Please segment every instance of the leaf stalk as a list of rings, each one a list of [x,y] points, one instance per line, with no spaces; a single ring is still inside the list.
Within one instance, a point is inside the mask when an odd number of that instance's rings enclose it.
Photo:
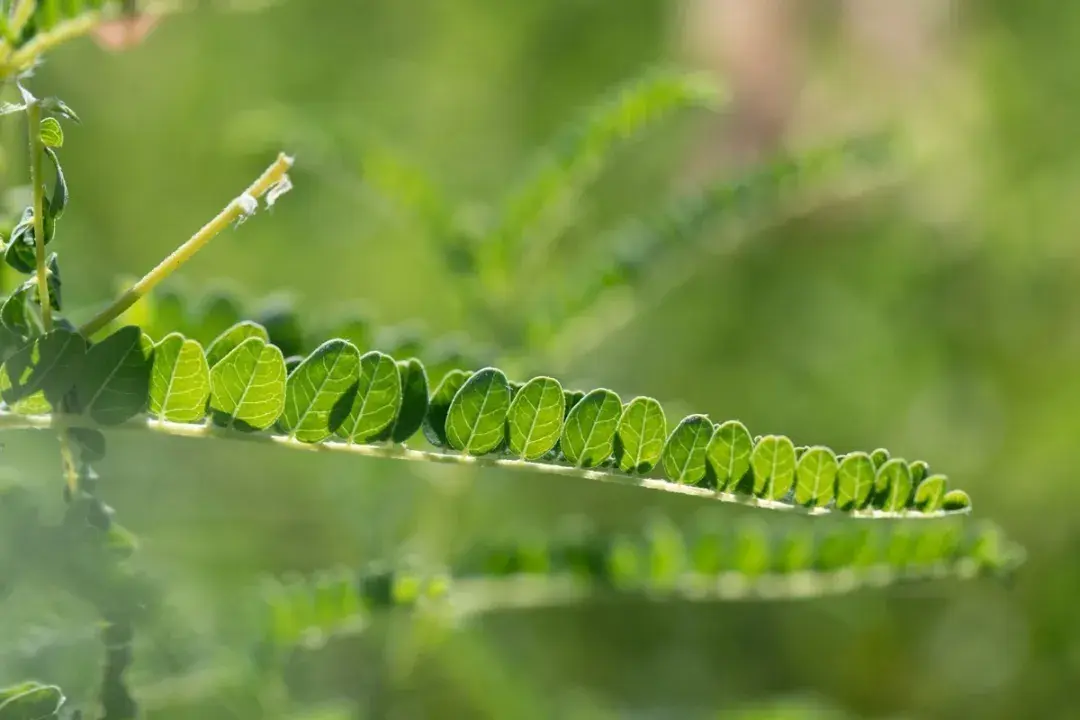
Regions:
[[[79,332],[88,339],[120,316],[161,282],[187,262],[207,243],[235,222],[252,214],[257,207],[258,200],[275,188],[288,181],[287,174],[295,160],[290,156],[280,153],[275,161],[240,195],[232,201],[215,217],[107,307],[80,328]]]

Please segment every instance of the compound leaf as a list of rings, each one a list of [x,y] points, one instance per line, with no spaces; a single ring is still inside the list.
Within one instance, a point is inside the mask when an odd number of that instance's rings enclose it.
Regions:
[[[615,450],[619,468],[624,472],[645,474],[652,470],[661,457],[665,444],[667,433],[667,421],[662,407],[658,401],[652,398],[643,396],[632,399],[623,410],[617,429]]]
[[[237,422],[254,429],[263,430],[273,425],[283,412],[285,403],[286,370],[281,350],[257,337],[250,337],[242,342],[210,369],[211,390],[211,408],[222,415],[226,425],[231,426]]]
[[[343,423],[335,431],[338,436],[353,443],[364,443],[378,437],[394,420],[402,406],[402,392],[401,379],[397,365],[390,356],[378,351],[371,351],[361,356],[359,378],[351,406]]]
[[[498,448],[505,438],[507,415],[511,401],[508,379],[502,371],[494,368],[486,368],[474,373],[458,391],[450,405],[445,426],[447,440],[452,448],[473,455],[482,455]]]
[[[776,500],[783,498],[789,491],[794,483],[796,463],[796,455],[794,446],[788,437],[773,435],[765,435],[758,441],[751,455],[751,465],[754,475],[754,492],[756,496]]]
[[[148,403],[153,350],[139,327],[127,325],[87,350],[84,366],[75,385],[76,406],[82,412],[86,412],[97,422],[103,425],[119,424],[145,411]]]
[[[280,424],[284,432],[302,442],[315,443],[330,437],[342,424],[358,389],[360,354],[356,347],[343,339],[328,340],[299,364],[287,377],[285,409]]]
[[[263,326],[250,321],[242,321],[230,327],[215,338],[208,347],[206,353],[208,366],[212,368],[243,342],[250,338],[258,338],[265,343],[269,343],[269,334]]]
[[[753,448],[753,439],[745,425],[738,421],[732,420],[720,424],[713,435],[706,450],[706,456],[711,473],[715,476],[717,488],[723,490],[729,488],[733,490],[750,469],[750,461]]]
[[[810,448],[799,458],[796,471],[795,501],[804,506],[825,506],[834,499],[839,464],[835,455],[829,448],[819,446]]]
[[[11,356],[0,369],[0,397],[16,412],[27,414],[41,414],[50,412],[59,404],[61,399],[75,384],[82,371],[86,353],[86,342],[81,336],[64,329],[57,328],[48,334],[36,337]]]
[[[508,439],[510,452],[524,460],[534,460],[543,456],[552,449],[559,440],[565,415],[565,396],[561,384],[551,377],[536,377],[524,385],[515,395],[507,414]]]
[[[162,420],[181,423],[195,423],[204,418],[210,393],[210,377],[208,364],[202,348],[197,341],[184,338],[180,333],[172,333],[161,340],[154,349],[150,383],[149,413]]]
[[[595,467],[605,462],[612,455],[615,435],[622,412],[622,404],[618,395],[611,390],[603,389],[596,389],[587,394],[573,406],[567,417],[560,442],[563,454],[570,463],[578,467]]]
[[[706,462],[706,452],[714,430],[713,422],[703,415],[692,415],[683,419],[672,433],[665,445],[662,454],[662,460],[665,474],[671,481],[683,484],[696,484],[705,478],[707,469]]]
[[[853,452],[844,456],[838,468],[836,492],[836,505],[842,511],[862,510],[870,501],[875,482],[876,474],[875,464],[869,454],[862,452]]]
[[[446,422],[450,406],[457,393],[469,378],[472,373],[459,369],[455,369],[447,373],[430,398],[427,412],[423,425],[423,432],[430,443],[438,447],[448,447],[449,443],[446,435]]]

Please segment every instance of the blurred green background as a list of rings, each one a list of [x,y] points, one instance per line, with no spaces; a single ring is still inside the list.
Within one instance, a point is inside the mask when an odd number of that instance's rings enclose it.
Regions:
[[[972,494],[977,515],[997,520],[1029,553],[1014,584],[939,585],[794,604],[626,604],[501,614],[454,640],[387,692],[385,646],[345,652],[328,674],[360,695],[374,693],[388,717],[713,717],[780,697],[786,709],[760,710],[762,717],[1073,718],[1080,665],[1078,494],[1074,476],[1080,457],[1080,252],[1078,228],[1080,81],[1075,71],[1080,6],[1046,0],[927,3],[753,3],[731,0],[291,1],[253,13],[200,10],[168,18],[142,47],[111,54],[84,40],[57,51],[32,82],[34,90],[63,97],[84,120],[68,130],[63,156],[73,199],[58,236],[69,306],[80,320],[115,292],[117,275],[138,276],[213,215],[274,157],[258,119],[287,113],[337,138],[317,163],[299,154],[293,189],[278,205],[218,239],[181,273],[187,288],[234,287],[253,299],[284,290],[311,316],[361,302],[384,324],[418,319],[434,335],[456,330],[493,344],[418,224],[391,211],[365,188],[354,143],[375,138],[429,174],[466,220],[500,197],[562,124],[618,83],[660,63],[702,67],[733,89],[733,104],[718,115],[687,112],[622,152],[580,199],[581,213],[559,246],[570,253],[601,249],[602,229],[801,138],[830,137],[886,125],[906,139],[893,179],[783,218],[724,251],[686,251],[641,279],[628,324],[607,329],[587,351],[532,354],[530,367],[555,373],[569,385],[654,395],[672,406],[839,449],[886,446],[899,456],[924,458]],[[168,710],[196,690],[161,683],[172,669],[198,668],[244,621],[240,599],[259,573],[307,570],[398,553],[420,528],[433,551],[508,527],[550,527],[571,510],[631,528],[660,503],[676,514],[695,511],[690,500],[564,480],[289,453],[283,450],[116,437],[102,469],[105,495],[171,590],[178,641],[157,638],[141,651],[136,678],[153,717],[257,717],[223,695]],[[0,681],[34,674],[62,684],[76,697],[92,693],[96,647],[90,639],[0,656]],[[5,464],[54,490],[60,479],[51,438],[29,434],[6,439]],[[23,638],[34,627],[77,622],[78,609],[27,596],[5,606],[4,636]]]

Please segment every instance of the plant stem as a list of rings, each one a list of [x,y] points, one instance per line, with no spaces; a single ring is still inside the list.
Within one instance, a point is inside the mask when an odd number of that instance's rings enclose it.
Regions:
[[[233,223],[255,211],[253,205],[274,186],[286,179],[288,170],[293,166],[293,158],[281,152],[277,158],[247,190],[231,202],[214,218],[106,308],[79,329],[81,334],[89,338],[117,318],[195,255],[203,246]]]
[[[44,328],[46,332],[52,330],[52,318],[45,251],[44,208],[44,187],[42,181],[42,163],[43,149],[40,135],[41,117],[40,107],[37,100],[28,101],[26,110],[28,127],[30,162],[30,177],[33,196],[34,223],[36,262],[36,271],[38,283],[38,295],[40,303]]]

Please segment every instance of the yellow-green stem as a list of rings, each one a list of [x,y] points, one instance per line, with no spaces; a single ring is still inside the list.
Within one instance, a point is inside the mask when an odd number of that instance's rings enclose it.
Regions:
[[[42,157],[44,152],[40,136],[41,114],[39,103],[35,100],[28,103],[27,110],[30,162],[30,176],[33,198],[36,268],[40,304],[44,329],[48,331],[52,330],[52,317],[45,251],[44,208],[44,188],[42,182]]]
[[[82,326],[79,330],[82,335],[89,338],[120,316],[161,282],[194,256],[208,242],[232,224],[252,211],[251,204],[257,201],[276,185],[286,179],[288,170],[292,167],[293,159],[282,153],[244,193],[235,199],[214,218],[100,313]]]

